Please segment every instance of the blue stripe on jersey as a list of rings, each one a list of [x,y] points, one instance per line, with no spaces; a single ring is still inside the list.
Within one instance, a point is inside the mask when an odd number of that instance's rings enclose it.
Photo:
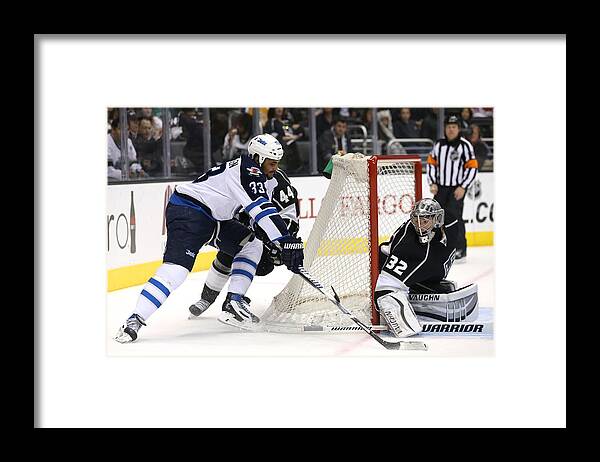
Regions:
[[[233,259],[233,263],[239,262],[246,263],[250,265],[256,269],[257,268],[257,264],[253,261],[247,258],[241,257],[237,257]]]
[[[246,277],[252,281],[253,279],[253,275],[249,272],[244,270],[238,269],[234,269],[233,271],[232,269],[231,276],[232,276],[236,274],[239,274]]]
[[[155,286],[168,297],[170,295],[170,291],[168,290],[166,286],[165,286],[154,278],[150,278],[149,281],[149,282]]]
[[[142,290],[141,295],[145,296],[145,297],[153,303],[158,308],[160,308],[161,304],[162,303],[151,294],[145,290]]]
[[[255,207],[261,204],[261,203],[268,202],[268,200],[263,197],[259,197],[259,198],[247,206],[245,208],[246,212],[248,212],[248,213]]]
[[[263,218],[270,215],[277,214],[277,209],[273,208],[269,208],[260,213],[255,217],[255,222],[257,223]]]

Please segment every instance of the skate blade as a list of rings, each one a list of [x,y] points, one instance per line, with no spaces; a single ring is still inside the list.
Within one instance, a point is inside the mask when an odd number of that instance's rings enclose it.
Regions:
[[[117,342],[122,344],[126,343],[130,343],[134,341],[133,340],[128,334],[123,334],[125,335],[120,335],[113,337],[113,340],[117,341]]]
[[[218,321],[226,325],[232,326],[245,331],[258,331],[262,330],[261,323],[250,323],[248,322],[244,323],[237,321],[234,317],[227,314],[221,313],[217,318]]]

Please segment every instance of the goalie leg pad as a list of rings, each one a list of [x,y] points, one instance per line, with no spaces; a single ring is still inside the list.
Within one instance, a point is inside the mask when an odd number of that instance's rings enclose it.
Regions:
[[[445,293],[423,293],[418,291],[414,291],[412,286],[408,296],[415,312],[419,316],[434,320],[434,321],[451,322],[473,321],[477,320],[479,312],[478,293],[478,289],[477,284],[473,283],[456,290]]]
[[[398,291],[388,293],[376,299],[376,304],[379,311],[394,336],[399,337],[408,337],[420,333],[422,329],[413,309],[406,296],[403,292]]]

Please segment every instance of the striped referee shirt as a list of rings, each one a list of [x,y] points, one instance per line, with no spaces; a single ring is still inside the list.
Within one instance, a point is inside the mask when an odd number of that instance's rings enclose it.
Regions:
[[[462,136],[450,142],[445,138],[438,140],[435,144],[427,160],[427,174],[429,185],[434,184],[442,186],[461,186],[466,190],[473,182],[477,174],[478,165],[472,144]]]

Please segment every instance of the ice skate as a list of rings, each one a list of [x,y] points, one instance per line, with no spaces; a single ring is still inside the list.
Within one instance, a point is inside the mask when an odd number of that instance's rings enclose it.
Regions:
[[[189,314],[188,319],[192,320],[193,319],[197,319],[203,313],[211,306],[211,302],[201,299],[189,306],[190,316]]]
[[[132,342],[136,340],[138,335],[137,334],[142,325],[146,325],[140,316],[136,314],[132,314],[125,322],[120,328],[117,334],[114,338],[117,342],[124,343]]]
[[[249,304],[250,298],[236,294],[228,293],[226,299],[223,304],[223,312],[216,318],[222,323],[246,330],[256,330],[260,321],[258,317],[251,313]]]

